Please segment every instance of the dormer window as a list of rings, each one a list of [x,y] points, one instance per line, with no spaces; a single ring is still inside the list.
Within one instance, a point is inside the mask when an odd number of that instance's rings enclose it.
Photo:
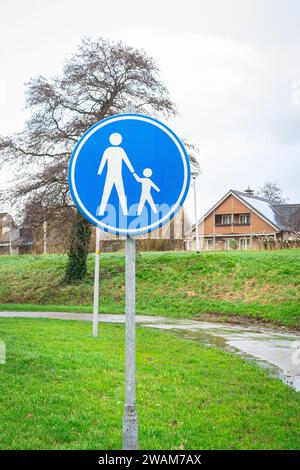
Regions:
[[[239,217],[239,223],[242,224],[248,224],[246,225],[250,224],[250,214],[240,214]]]
[[[231,225],[232,221],[232,219],[231,214],[219,214],[215,215],[215,224],[218,225]]]
[[[249,213],[245,213],[243,214],[234,214],[234,220],[233,224],[236,225],[250,225],[251,221],[251,214]]]
[[[222,225],[227,226],[232,224],[235,225],[250,225],[251,223],[251,214],[249,213],[245,213],[243,214],[234,214],[233,216],[230,214],[216,214],[215,217],[215,225]]]

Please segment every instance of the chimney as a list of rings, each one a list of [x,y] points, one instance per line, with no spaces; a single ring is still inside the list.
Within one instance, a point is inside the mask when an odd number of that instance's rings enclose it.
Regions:
[[[245,189],[244,192],[249,195],[252,196],[254,195],[255,191],[248,186],[249,187]]]

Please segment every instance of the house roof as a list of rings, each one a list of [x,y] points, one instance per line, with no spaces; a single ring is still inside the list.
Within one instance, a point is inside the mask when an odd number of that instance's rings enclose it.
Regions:
[[[1,220],[2,219],[9,213],[5,212],[0,212],[0,222]]]
[[[274,208],[280,213],[281,217],[285,219],[286,223],[292,231],[300,231],[300,204],[274,204]]]
[[[262,197],[251,195],[247,193],[235,190],[231,190],[232,193],[237,196],[249,207],[253,209],[273,226],[282,231],[289,231],[291,230],[286,219],[282,216],[275,206],[276,205],[278,206],[279,204]]]
[[[227,194],[216,203],[198,222],[198,224],[202,221],[229,196],[233,195],[236,197],[248,207],[258,214],[262,218],[276,229],[280,231],[294,231],[299,229],[300,217],[300,204],[292,204],[278,203],[278,201],[272,201],[265,198],[249,194],[245,192],[234,190],[230,190]]]
[[[284,217],[289,217],[295,215],[295,214],[300,208],[300,204],[274,204],[275,209]]]

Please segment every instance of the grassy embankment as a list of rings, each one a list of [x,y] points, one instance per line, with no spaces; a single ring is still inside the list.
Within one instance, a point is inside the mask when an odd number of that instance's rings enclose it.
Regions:
[[[299,449],[300,422],[299,417],[300,395],[276,379],[270,377],[268,372],[235,355],[161,332],[137,328],[137,404],[139,419],[139,442],[142,449]],[[91,338],[90,324],[82,322],[18,319],[0,319],[0,340],[5,341],[7,349],[7,363],[0,365],[0,449],[121,449],[121,427],[124,402],[124,327],[119,325],[102,325],[99,338]]]
[[[142,253],[137,256],[137,313],[183,318],[198,315],[203,318],[207,314],[216,314],[220,319],[245,318],[264,321],[300,329],[300,249],[278,251],[206,253],[198,255],[194,253]],[[69,311],[92,312],[93,292],[93,278],[94,256],[90,255],[88,263],[88,275],[85,281],[77,285],[68,286],[62,283],[66,259],[64,255],[19,256],[0,256],[0,309]],[[106,313],[124,313],[124,254],[101,254],[101,312]]]

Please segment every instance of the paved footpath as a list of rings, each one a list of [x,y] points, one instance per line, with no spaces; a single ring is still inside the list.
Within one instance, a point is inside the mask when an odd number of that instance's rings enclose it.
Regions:
[[[31,312],[9,311],[0,311],[0,317],[11,318],[45,318],[49,319],[70,320],[92,321],[94,315],[90,314],[85,314],[65,312]],[[125,323],[125,315],[109,314],[100,314],[98,318],[99,318],[99,322],[112,323]],[[160,322],[165,320],[165,318],[161,317],[142,315],[136,315],[136,323],[155,323]]]
[[[168,319],[161,317],[142,315],[137,315],[136,318],[137,323],[143,324],[147,327],[170,330],[182,331],[184,337],[189,337],[195,339],[208,346],[217,345],[223,349],[228,350],[228,347],[238,352],[255,358],[260,366],[268,364],[274,374],[274,370],[282,380],[300,392],[300,366],[298,361],[293,359],[297,351],[296,347],[300,344],[300,335],[271,331],[265,329],[218,323],[184,320]],[[68,313],[70,312],[24,312],[6,311],[0,313],[0,317],[23,318],[41,318],[65,320],[71,320],[92,321],[92,314]],[[99,321],[109,323],[124,323],[125,319],[125,315],[103,314],[99,314]]]

